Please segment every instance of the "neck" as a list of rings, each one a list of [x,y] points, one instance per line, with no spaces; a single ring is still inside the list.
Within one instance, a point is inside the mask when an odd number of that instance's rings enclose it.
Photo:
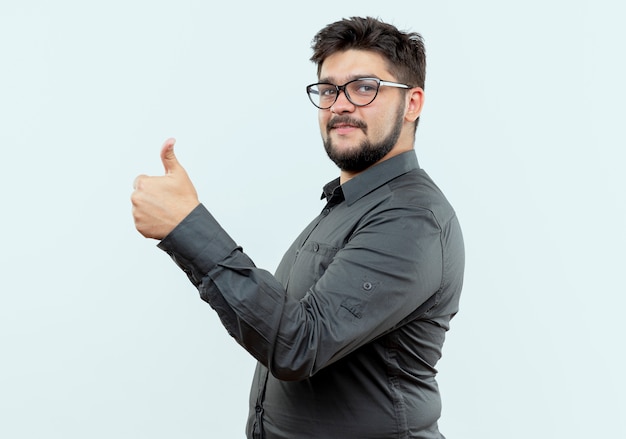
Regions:
[[[372,165],[370,167],[389,159],[402,153],[409,151],[413,148],[413,142],[399,142],[394,146],[392,150],[381,159]],[[343,184],[368,169],[367,167],[365,170],[357,171],[353,171],[341,170],[340,175],[340,184]]]

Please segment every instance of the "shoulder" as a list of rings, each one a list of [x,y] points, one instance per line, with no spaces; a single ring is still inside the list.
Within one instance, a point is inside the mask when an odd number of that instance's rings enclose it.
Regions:
[[[409,212],[413,212],[428,211],[439,224],[446,224],[456,216],[454,209],[442,191],[428,174],[422,169],[414,169],[390,181],[387,185],[388,196],[387,201],[388,206]]]

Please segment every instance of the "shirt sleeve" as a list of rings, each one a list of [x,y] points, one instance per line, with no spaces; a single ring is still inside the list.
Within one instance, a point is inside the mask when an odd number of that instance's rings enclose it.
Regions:
[[[285,300],[285,289],[275,277],[265,270],[256,268],[252,261],[223,229],[204,205],[200,204],[167,236],[157,246],[164,250],[187,275],[191,282],[198,288],[201,298],[210,304],[218,314],[224,326],[230,335],[259,361],[265,365],[273,355],[273,347],[280,322]]]
[[[344,247],[339,249],[322,275],[305,293],[302,299],[297,300],[287,295],[284,286],[269,272],[255,267],[253,263],[226,233],[205,208],[201,205],[159,244],[187,274],[200,291],[200,296],[216,310],[224,326],[235,339],[279,379],[294,380],[307,378],[368,342],[392,330],[416,309],[437,295],[442,285],[442,259],[441,228],[430,211],[416,208],[395,207],[363,219]]]
[[[289,300],[285,305],[274,349],[273,366],[274,375],[306,377],[339,360],[364,345],[399,327],[407,317],[416,318],[424,315],[439,302],[442,289],[442,251],[440,227],[430,211],[409,206],[390,206],[365,216],[351,235],[345,245],[337,251],[319,279],[310,288],[295,307]]]

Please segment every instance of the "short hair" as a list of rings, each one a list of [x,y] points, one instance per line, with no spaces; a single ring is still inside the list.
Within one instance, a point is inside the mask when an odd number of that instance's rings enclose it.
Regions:
[[[313,39],[312,44],[313,54],[310,60],[317,64],[318,77],[324,60],[332,54],[352,49],[377,52],[387,60],[389,70],[399,81],[411,86],[424,88],[425,83],[426,63],[425,48],[422,36],[415,32],[404,32],[392,25],[371,17],[352,17],[329,24],[318,32]]]

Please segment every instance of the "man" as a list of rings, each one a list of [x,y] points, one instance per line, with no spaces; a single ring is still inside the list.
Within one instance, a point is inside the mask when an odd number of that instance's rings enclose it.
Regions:
[[[328,25],[313,38],[313,61],[318,64],[318,83],[306,87],[310,99],[319,109],[320,130],[327,153],[340,169],[340,177],[324,186],[325,207],[288,249],[274,276],[254,265],[199,201],[193,185],[173,154],[173,139],[165,142],[161,155],[167,173],[163,177],[137,177],[132,197],[135,226],[144,236],[162,240],[158,245],[184,270],[204,300],[214,308],[231,336],[259,361],[250,392],[249,438],[443,438],[437,427],[441,404],[435,375],[449,321],[457,313],[464,267],[464,251],[460,227],[453,209],[426,173],[419,167],[413,147],[416,128],[424,101],[425,53],[420,35],[401,32],[392,26],[371,18],[350,18]]]

